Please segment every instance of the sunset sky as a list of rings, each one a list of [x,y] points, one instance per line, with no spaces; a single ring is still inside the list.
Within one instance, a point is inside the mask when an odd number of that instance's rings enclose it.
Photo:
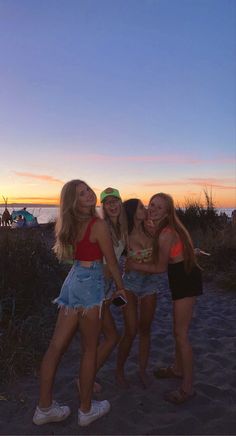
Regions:
[[[109,185],[118,188],[123,198],[138,197],[146,203],[151,195],[160,191],[170,193],[179,204],[187,199],[202,200],[205,188],[213,194],[213,199],[218,207],[236,207],[236,29],[236,0],[0,0],[0,203],[4,195],[10,202],[56,204],[63,183],[75,177],[84,180],[98,193]]]

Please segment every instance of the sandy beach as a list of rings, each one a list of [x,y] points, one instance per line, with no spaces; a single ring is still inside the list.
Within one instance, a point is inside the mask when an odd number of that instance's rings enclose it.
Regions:
[[[75,380],[78,371],[79,351],[79,334],[74,340],[63,359],[58,372],[55,387],[55,399],[70,406],[73,414],[63,423],[53,423],[38,427],[32,423],[32,417],[38,398],[38,375],[22,378],[6,389],[0,390],[0,435],[7,435],[138,435],[236,435],[236,329],[235,324],[236,302],[236,294],[217,290],[211,282],[205,285],[204,295],[198,299],[191,328],[191,335],[195,359],[195,388],[197,395],[187,403],[177,406],[163,401],[163,393],[178,386],[177,380],[157,380],[152,376],[153,369],[157,366],[170,364],[173,352],[172,321],[170,293],[166,291],[159,295],[157,308],[152,331],[152,345],[149,365],[150,385],[147,389],[142,389],[137,374],[137,338],[134,344],[127,365],[127,374],[132,386],[125,390],[116,385],[114,377],[116,349],[99,373],[98,378],[103,387],[102,393],[96,395],[97,399],[107,399],[111,402],[112,408],[109,414],[85,428],[78,427],[77,422],[78,401]],[[122,330],[122,316],[120,310],[114,307],[113,311],[118,328]]]

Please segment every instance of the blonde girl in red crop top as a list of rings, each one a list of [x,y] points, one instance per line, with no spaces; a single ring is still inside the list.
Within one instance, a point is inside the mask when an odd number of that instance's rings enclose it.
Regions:
[[[148,264],[142,264],[130,262],[128,268],[151,273],[160,273],[168,271],[169,285],[171,290],[173,302],[173,322],[176,354],[174,364],[169,367],[157,369],[154,374],[158,378],[164,378],[175,377],[182,380],[180,388],[165,395],[165,399],[170,402],[176,404],[180,404],[190,399],[195,393],[193,389],[193,363],[192,350],[188,335],[189,328],[192,317],[193,308],[196,300],[196,296],[202,294],[202,289],[201,272],[197,264],[190,235],[178,218],[176,214],[173,199],[169,194],[159,193],[153,196],[150,200],[148,210],[149,218],[153,223],[155,230],[154,234],[153,255],[152,263]]]
[[[122,279],[114,252],[111,237],[107,224],[96,216],[95,210],[96,202],[96,196],[92,189],[84,182],[80,180],[72,180],[63,186],[61,194],[59,215],[56,226],[56,241],[54,250],[59,260],[70,258],[71,245],[75,248],[73,265],[61,289],[60,295],[55,301],[60,308],[54,333],[51,342],[42,362],[40,377],[40,396],[39,403],[34,413],[33,422],[37,425],[66,419],[70,412],[69,407],[60,405],[53,400],[52,393],[54,379],[57,367],[64,352],[67,348],[79,326],[83,348],[83,352],[81,357],[79,381],[80,395],[80,405],[78,413],[78,424],[84,426],[109,412],[110,406],[108,400],[91,402],[94,380],[96,371],[97,347],[101,321],[99,315],[102,302],[104,298],[104,282],[102,258],[105,257],[116,285],[117,291],[125,296]]]

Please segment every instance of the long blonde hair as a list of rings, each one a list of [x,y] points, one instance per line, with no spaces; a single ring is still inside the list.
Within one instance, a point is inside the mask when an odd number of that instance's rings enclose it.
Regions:
[[[118,217],[117,223],[115,226],[114,224],[110,218],[104,206],[104,204],[102,204],[102,211],[104,220],[106,221],[109,227],[113,244],[113,246],[118,246],[119,242],[121,239],[126,246],[127,240],[127,232],[128,234],[127,227],[127,221],[126,216],[123,205],[121,200],[118,200],[120,204],[120,213]]]
[[[154,198],[158,197],[164,200],[166,204],[167,214],[159,223],[156,231],[154,236],[153,245],[153,258],[154,262],[158,262],[159,254],[159,237],[163,229],[168,226],[177,233],[183,245],[183,251],[184,263],[186,272],[190,272],[194,265],[197,265],[193,248],[193,244],[189,233],[179,219],[176,213],[173,199],[170,195],[163,193],[159,193],[151,196],[150,203]]]
[[[78,209],[77,188],[82,182],[91,189],[84,181],[80,180],[71,180],[64,185],[61,192],[60,200],[60,204],[59,215],[56,222],[55,231],[56,241],[53,249],[55,253],[59,260],[69,259],[72,255],[74,245],[82,226],[82,224],[90,218],[96,215],[95,205],[91,207],[91,208],[88,214],[81,214]],[[95,192],[94,194],[96,199]]]

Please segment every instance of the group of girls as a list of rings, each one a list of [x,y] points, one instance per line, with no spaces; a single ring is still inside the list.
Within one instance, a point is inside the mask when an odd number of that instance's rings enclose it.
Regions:
[[[147,210],[139,199],[131,199],[122,203],[119,191],[113,188],[106,188],[100,195],[103,212],[103,219],[96,214],[96,195],[86,183],[80,180],[72,180],[64,185],[61,192],[59,216],[56,225],[56,241],[54,250],[59,260],[63,261],[71,257],[71,245],[73,249],[73,265],[55,302],[60,307],[54,333],[41,365],[40,378],[40,398],[32,420],[36,425],[65,420],[70,414],[70,407],[59,405],[52,397],[54,379],[59,362],[77,330],[80,330],[82,348],[78,384],[80,403],[78,411],[78,425],[86,426],[109,412],[110,404],[107,400],[99,401],[92,400],[93,392],[101,390],[101,386],[95,381],[96,373],[106,360],[114,347],[118,344],[116,375],[117,382],[124,386],[128,385],[124,369],[135,336],[139,331],[139,372],[141,381],[146,387],[146,371],[149,353],[151,324],[155,313],[157,292],[162,285],[163,274],[167,272],[173,303],[173,327],[175,342],[175,360],[172,366],[157,369],[154,373],[155,377],[164,378],[175,377],[182,380],[180,388],[165,395],[165,399],[178,405],[194,395],[192,369],[193,365],[192,350],[188,336],[188,332],[196,296],[202,293],[201,271],[197,264],[191,239],[187,231],[176,216],[173,200],[169,195],[161,193],[154,195],[151,199]],[[122,296],[128,302],[122,308],[124,323],[124,331],[120,338],[110,309],[112,301],[118,296]],[[127,260],[124,266],[124,253]]]

